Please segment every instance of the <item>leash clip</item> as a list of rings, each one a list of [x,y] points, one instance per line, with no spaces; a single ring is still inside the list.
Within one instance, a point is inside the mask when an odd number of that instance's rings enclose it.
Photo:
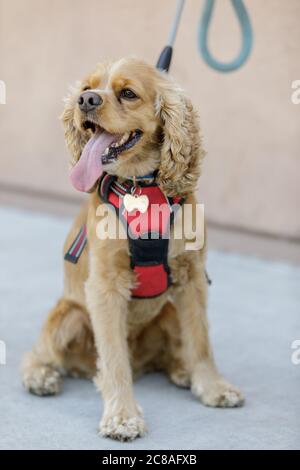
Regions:
[[[137,182],[137,179],[135,175],[133,178],[133,186],[131,188],[131,195],[137,198],[137,197],[141,196],[142,192],[142,189]],[[138,194],[136,194],[137,190],[139,190]]]

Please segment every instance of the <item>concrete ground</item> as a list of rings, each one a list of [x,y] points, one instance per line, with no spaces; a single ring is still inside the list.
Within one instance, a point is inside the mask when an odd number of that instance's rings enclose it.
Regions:
[[[0,241],[1,270],[0,275],[0,340],[6,344],[6,365],[0,365],[0,449],[300,449],[300,365],[294,365],[291,359],[293,341],[300,338],[300,268],[289,264],[264,261],[255,258],[213,251],[209,252],[208,270],[213,283],[210,289],[209,315],[212,339],[217,363],[227,378],[242,388],[248,400],[244,408],[233,410],[208,409],[203,406],[186,390],[178,389],[159,373],[145,376],[135,384],[136,398],[143,407],[149,431],[147,437],[128,444],[123,444],[98,437],[96,431],[102,408],[102,402],[92,383],[82,380],[66,379],[63,394],[57,397],[40,398],[29,395],[22,388],[19,373],[20,360],[24,352],[30,349],[37,336],[48,311],[59,296],[62,288],[62,267],[61,248],[71,220],[5,208],[0,211],[1,226]]]

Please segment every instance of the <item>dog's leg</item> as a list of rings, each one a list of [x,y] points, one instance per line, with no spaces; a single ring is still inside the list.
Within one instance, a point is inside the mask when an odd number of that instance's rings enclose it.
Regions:
[[[86,294],[88,309],[91,317],[98,354],[98,373],[95,379],[95,383],[102,395],[104,403],[104,412],[99,427],[100,435],[123,441],[130,440],[145,434],[145,427],[141,411],[135,401],[133,394],[132,376],[127,339],[127,316],[128,302],[130,298],[130,282],[128,278],[128,265],[124,271],[119,268],[113,271],[120,273],[114,279],[110,279],[109,273],[94,267],[92,262],[90,276],[86,284]]]
[[[22,366],[22,377],[25,388],[32,393],[40,396],[51,395],[55,395],[61,391],[62,383],[62,376],[68,373],[72,375],[76,374],[90,376],[94,374],[96,359],[94,349],[93,338],[88,316],[79,305],[65,299],[61,299],[56,306],[50,313],[42,331],[40,338],[32,351],[25,356]]]
[[[209,340],[207,319],[206,318],[206,281],[204,271],[200,268],[195,268],[193,277],[191,277],[184,288],[177,292],[175,304],[178,311],[178,318],[181,324],[182,338],[184,350],[185,362],[188,366],[190,370],[191,384],[191,390],[205,405],[215,407],[234,407],[241,406],[244,402],[242,395],[238,389],[229,383],[220,375],[215,366]]]
[[[171,381],[179,387],[188,388],[190,387],[190,375],[184,361],[183,346],[181,336],[180,322],[178,318],[178,313],[174,305],[169,302],[167,302],[164,306],[156,322],[160,328],[163,334],[163,347],[164,355],[159,351],[159,359],[162,366],[162,369],[166,371]]]

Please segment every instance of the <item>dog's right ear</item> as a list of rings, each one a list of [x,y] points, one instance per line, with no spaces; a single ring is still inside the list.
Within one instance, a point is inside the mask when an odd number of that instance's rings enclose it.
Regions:
[[[77,100],[81,89],[81,83],[77,83],[76,86],[70,89],[70,94],[64,99],[65,105],[63,112],[60,118],[63,124],[66,144],[70,152],[71,156],[71,165],[74,166],[78,161],[81,155],[83,149],[90,137],[87,132],[83,132],[76,126],[75,117],[75,108],[77,104]]]

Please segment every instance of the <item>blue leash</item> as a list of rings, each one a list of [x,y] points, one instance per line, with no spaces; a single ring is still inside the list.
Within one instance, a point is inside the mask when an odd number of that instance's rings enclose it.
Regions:
[[[213,58],[208,47],[208,35],[210,23],[212,19],[213,9],[215,4],[215,0],[205,0],[204,10],[199,24],[198,37],[198,48],[205,62],[212,68],[221,72],[231,72],[241,67],[247,60],[251,52],[253,44],[253,36],[251,24],[247,11],[242,0],[231,0],[232,5],[236,13],[240,25],[242,37],[242,45],[239,55],[232,61],[228,63],[222,63]],[[157,68],[168,71],[171,63],[173,48],[177,32],[185,1],[186,0],[177,0],[177,9],[169,37],[168,44],[163,50],[157,63]]]
[[[226,63],[220,62],[213,57],[208,47],[208,35],[210,23],[212,19],[213,9],[215,5],[215,0],[206,0],[204,10],[199,24],[198,37],[199,50],[204,60],[211,68],[224,73],[236,70],[244,64],[250,55],[253,43],[253,35],[250,20],[246,9],[242,0],[230,0],[235,11],[240,24],[242,39],[242,44],[241,49],[237,57],[230,62]]]

